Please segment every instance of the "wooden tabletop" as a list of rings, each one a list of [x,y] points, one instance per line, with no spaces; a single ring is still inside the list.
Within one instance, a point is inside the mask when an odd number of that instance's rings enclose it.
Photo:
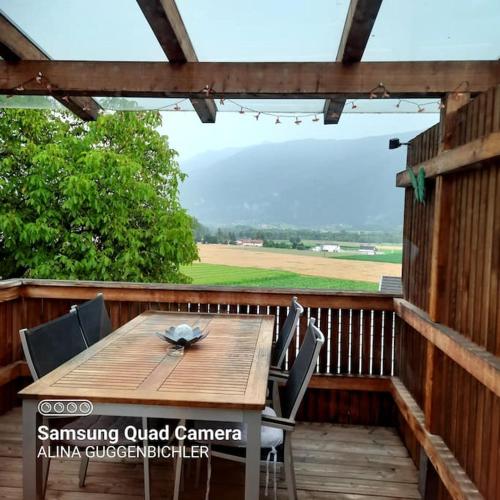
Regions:
[[[250,409],[264,409],[273,332],[274,317],[262,315],[202,314],[149,311],[140,315],[85,351],[24,389],[19,395],[26,398],[85,398],[98,402]],[[209,336],[186,350],[183,356],[175,357],[168,355],[169,344],[157,337],[154,333],[182,323],[194,324],[209,332]]]

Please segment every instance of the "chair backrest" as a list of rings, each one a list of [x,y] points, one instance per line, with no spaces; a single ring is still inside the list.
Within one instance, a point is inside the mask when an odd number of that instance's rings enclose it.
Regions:
[[[272,355],[271,364],[274,367],[281,369],[289,346],[296,332],[299,319],[305,309],[298,303],[297,297],[293,297],[288,315],[278,335],[278,338],[274,347]]]
[[[67,314],[49,322],[33,328],[20,330],[20,336],[23,349],[29,368],[34,380],[40,378],[64,363],[86,349],[87,347],[77,316],[75,312],[71,312]]]
[[[289,373],[288,379],[283,389],[281,400],[282,416],[286,418],[294,419],[304,395],[316,365],[320,351],[325,339],[322,333],[315,325],[315,318],[310,318],[305,337],[301,346],[298,354]]]
[[[112,332],[112,324],[106,309],[103,294],[99,293],[95,298],[77,306],[71,308],[77,312],[79,322],[88,346],[91,346]]]

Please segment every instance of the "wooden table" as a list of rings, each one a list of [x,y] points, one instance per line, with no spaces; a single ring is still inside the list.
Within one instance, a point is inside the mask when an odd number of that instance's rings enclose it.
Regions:
[[[248,437],[245,488],[245,500],[258,499],[259,493],[261,411],[265,406],[267,382],[273,333],[274,318],[269,316],[198,314],[149,311],[140,315],[88,349],[23,390],[20,394],[23,398],[23,476],[24,498],[30,500],[41,498],[41,460],[36,458],[40,443],[37,439],[37,428],[41,421],[37,403],[44,399],[88,399],[94,404],[94,414],[128,416],[147,418],[170,418],[243,422],[248,426]],[[167,355],[168,345],[153,333],[181,323],[196,324],[210,332],[208,337],[185,352],[180,358]]]

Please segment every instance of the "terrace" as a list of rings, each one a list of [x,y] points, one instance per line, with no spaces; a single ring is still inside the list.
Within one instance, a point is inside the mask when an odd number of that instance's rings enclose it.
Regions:
[[[149,309],[172,311],[274,315],[276,332],[283,323],[291,297],[296,294],[306,309],[298,327],[297,341],[288,348],[288,364],[292,364],[309,317],[315,317],[327,340],[300,410],[293,444],[299,499],[425,498],[430,499],[500,497],[500,250],[500,62],[492,60],[363,62],[362,57],[382,2],[351,1],[348,10],[336,62],[239,63],[223,62],[199,62],[174,1],[138,0],[139,5],[170,62],[112,62],[51,60],[5,16],[0,17],[0,95],[50,95],[84,119],[95,119],[100,105],[93,97],[110,96],[188,98],[202,122],[215,122],[217,111],[215,99],[324,99],[324,124],[339,123],[347,99],[367,99],[381,81],[395,99],[438,98],[442,104],[440,123],[414,138],[408,149],[407,168],[425,171],[425,203],[418,202],[407,171],[397,174],[396,185],[405,190],[403,269],[403,295],[306,290],[250,289],[178,285],[15,279],[0,283],[0,497],[22,499],[21,441],[18,390],[30,383],[29,371],[23,358],[18,332],[22,328],[35,326],[66,313],[70,307],[104,292],[114,329]],[[142,473],[138,464],[108,463],[90,469],[86,488],[78,488],[75,462],[56,461],[48,486],[47,498],[80,499],[141,498]],[[214,465],[213,498],[243,498],[243,468],[222,462]],[[166,463],[154,463],[152,478],[154,497],[166,498],[172,490],[171,470]],[[202,498],[205,490],[186,480],[184,498]],[[50,89],[33,81],[40,71],[51,83]],[[280,486],[279,498],[286,498],[286,490]]]

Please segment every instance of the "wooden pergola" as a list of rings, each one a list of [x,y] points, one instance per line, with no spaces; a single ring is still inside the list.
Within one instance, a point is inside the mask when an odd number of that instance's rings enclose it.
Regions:
[[[382,89],[395,98],[436,97],[442,99],[441,121],[409,142],[406,168],[397,175],[396,186],[406,189],[403,258],[403,295],[301,290],[247,289],[169,285],[18,280],[0,283],[0,337],[7,341],[0,345],[0,386],[18,382],[27,372],[17,337],[18,328],[37,325],[67,311],[68,304],[88,299],[103,290],[110,301],[114,326],[118,327],[152,304],[163,309],[183,311],[218,311],[276,315],[278,327],[291,295],[297,295],[327,334],[329,345],[310,386],[302,417],[316,421],[395,426],[419,471],[420,491],[424,499],[500,499],[500,240],[500,61],[426,61],[362,62],[362,58],[382,0],[351,0],[336,60],[331,62],[199,62],[174,0],[137,0],[169,62],[53,61],[4,16],[0,20],[0,95],[50,95],[85,120],[95,120],[100,110],[93,97],[105,96],[189,98],[202,123],[215,123],[217,110],[214,99],[325,99],[324,124],[338,123],[347,99],[368,97]],[[418,202],[407,170],[425,171],[425,203]],[[14,398],[5,396],[4,406],[12,406]],[[297,354],[291,346],[289,360]]]
[[[57,61],[51,60],[5,16],[0,16],[0,54],[4,60],[0,62],[0,95],[50,95],[84,119],[91,120],[96,118],[100,106],[90,97],[108,96],[173,98],[189,98],[202,123],[215,123],[217,110],[214,99],[228,98],[249,99],[325,99],[324,124],[338,123],[346,100],[353,98],[368,98],[382,88],[390,92],[391,97],[401,99],[444,96],[464,89],[473,96],[488,89],[500,80],[500,65],[497,61],[379,62],[360,62],[378,13],[382,0],[351,0],[336,61],[329,63],[320,62],[274,63],[265,62],[249,63],[199,62],[192,44],[174,0],[137,0],[169,62],[135,62]]]

